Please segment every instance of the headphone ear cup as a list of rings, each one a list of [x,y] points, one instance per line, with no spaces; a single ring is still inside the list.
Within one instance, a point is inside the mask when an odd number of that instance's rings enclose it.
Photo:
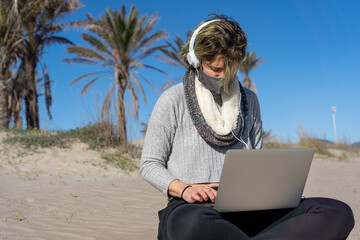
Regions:
[[[197,68],[199,65],[199,61],[194,52],[195,51],[190,51],[187,55],[187,59],[190,65],[191,65],[195,68]]]
[[[193,66],[194,68],[198,68],[200,64],[200,62],[195,54],[194,49],[194,44],[196,37],[201,29],[205,26],[215,21],[220,21],[220,19],[213,19],[215,20],[211,20],[204,23],[197,28],[192,35],[189,44],[189,51],[187,55],[187,59],[189,64]]]

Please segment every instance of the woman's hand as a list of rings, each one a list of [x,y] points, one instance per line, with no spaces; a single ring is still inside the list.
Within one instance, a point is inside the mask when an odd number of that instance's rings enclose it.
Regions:
[[[211,202],[214,202],[215,200],[217,195],[217,191],[207,186],[196,186],[192,187],[188,187],[183,193],[183,198],[186,202],[190,203],[194,203],[196,201],[201,202],[209,200],[210,198]]]
[[[172,196],[180,198],[182,197],[185,201],[189,203],[193,203],[196,201],[202,202],[210,199],[213,203],[215,200],[217,195],[217,191],[210,187],[217,187],[219,183],[203,183],[191,184],[191,186],[187,185],[189,184],[184,183],[177,179],[174,180],[174,181],[170,183],[168,190],[168,194]]]

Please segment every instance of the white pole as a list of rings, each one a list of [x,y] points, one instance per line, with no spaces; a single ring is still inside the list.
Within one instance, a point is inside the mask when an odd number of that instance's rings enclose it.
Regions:
[[[336,124],[335,115],[336,111],[336,107],[334,106],[331,107],[331,108],[333,120],[334,136],[334,140],[336,145],[337,143],[337,137]]]

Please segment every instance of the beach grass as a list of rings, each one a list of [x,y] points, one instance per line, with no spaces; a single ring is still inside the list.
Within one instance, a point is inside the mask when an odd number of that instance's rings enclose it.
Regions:
[[[44,148],[51,148],[55,147],[62,148],[70,148],[72,143],[79,141],[87,144],[88,149],[94,150],[100,152],[105,164],[108,164],[114,167],[119,168],[125,172],[132,172],[139,168],[139,161],[141,153],[141,149],[139,147],[129,144],[125,146],[121,145],[120,144],[115,134],[113,126],[106,125],[105,123],[97,123],[92,125],[87,125],[81,128],[78,128],[66,131],[59,131],[53,132],[38,130],[29,130],[9,129],[5,130],[6,135],[2,140],[3,143],[9,147],[12,146],[17,146],[26,150],[36,152]]]
[[[8,147],[16,145],[31,151],[37,151],[42,148],[50,148],[54,147],[63,148],[70,148],[71,144],[77,141],[87,144],[88,148],[100,152],[105,165],[107,164],[120,169],[125,172],[131,172],[139,169],[139,161],[141,154],[141,146],[135,146],[131,144],[124,146],[120,145],[115,133],[115,129],[113,125],[105,122],[99,122],[94,124],[66,131],[58,131],[54,132],[39,130],[25,130],[11,129],[5,130],[6,135],[2,140]],[[296,144],[289,141],[279,141],[277,137],[273,135],[270,130],[264,132],[264,148],[314,148],[316,157],[323,158],[331,158],[339,160],[344,160],[348,159],[348,155],[354,153],[360,153],[360,149],[354,147],[345,140],[341,141],[337,144],[332,143],[328,141],[319,139],[302,128],[298,130],[298,138],[299,140]]]
[[[336,159],[342,161],[348,159],[348,155],[360,153],[360,149],[352,146],[347,140],[342,140],[336,144],[329,141],[318,138],[315,134],[310,134],[304,127],[300,127],[297,129],[298,139],[299,139],[297,143],[293,143],[289,141],[279,141],[277,137],[271,134],[271,130],[264,133],[264,148],[313,148],[315,151],[315,157],[322,158]]]
[[[117,150],[118,151],[112,152],[103,152],[102,151],[101,156],[105,161],[105,163],[121,169],[122,170],[127,173],[132,172],[139,169],[139,165],[137,159],[139,159],[139,156],[138,158],[134,158],[130,152],[130,157],[128,152],[125,153]]]
[[[10,145],[19,145],[24,148],[28,150],[36,151],[40,148],[45,148],[54,147],[65,148],[69,147],[70,139],[66,137],[62,132],[56,132],[58,133],[44,131],[34,130],[7,129],[5,132],[7,133],[5,138],[3,139],[3,143]]]

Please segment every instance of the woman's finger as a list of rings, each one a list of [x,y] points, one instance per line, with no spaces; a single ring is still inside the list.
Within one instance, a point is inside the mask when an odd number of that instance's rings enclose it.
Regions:
[[[215,197],[216,200],[217,194],[217,190],[216,190],[212,188],[211,189],[211,190],[213,193]]]
[[[202,197],[200,196],[198,192],[197,192],[193,194],[192,195],[192,199],[196,201],[193,202],[197,201],[201,202],[202,201]]]
[[[196,187],[190,187],[186,189],[183,195],[183,198],[186,202],[193,203],[196,201],[201,201],[202,198],[199,196],[198,192],[198,188]]]
[[[216,192],[214,189],[210,188],[206,189],[205,191],[207,194],[209,199],[213,202],[215,201],[216,197]],[[215,191],[215,193],[213,192]]]
[[[201,201],[207,201],[209,197],[208,196],[207,192],[205,191],[207,190],[202,188],[204,187],[200,187],[198,193],[198,194],[201,198]]]
[[[205,186],[200,186],[202,187],[193,187],[186,189],[185,193],[184,191],[183,199],[188,202],[191,203],[195,202],[196,201],[201,202],[206,201],[209,199],[213,202],[215,201],[217,193],[217,191],[209,187]]]

